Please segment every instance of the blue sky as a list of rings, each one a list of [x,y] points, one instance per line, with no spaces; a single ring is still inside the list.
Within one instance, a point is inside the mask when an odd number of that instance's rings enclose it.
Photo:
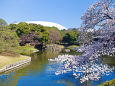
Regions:
[[[62,25],[66,27],[67,28],[79,27],[81,23],[82,22],[80,18],[81,18],[82,14],[87,10],[89,6],[93,4],[93,3],[97,1],[98,0],[0,0],[0,18],[6,19],[5,20],[9,23],[25,21],[45,21],[54,22]]]

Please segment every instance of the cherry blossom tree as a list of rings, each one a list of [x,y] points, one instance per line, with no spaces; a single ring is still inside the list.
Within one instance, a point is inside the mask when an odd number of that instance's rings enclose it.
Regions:
[[[81,29],[82,33],[82,37],[84,37],[87,41],[88,39],[88,38],[87,34],[83,34],[89,31],[94,34],[96,35],[93,35],[95,39],[97,37],[98,40],[99,38],[98,45],[99,43],[103,46],[99,47],[102,48],[101,50],[103,53],[104,54],[110,55],[108,54],[112,52],[114,55],[115,49],[115,41],[114,43],[115,39],[115,2],[112,0],[101,0],[97,2],[89,7],[89,8],[83,15],[81,19],[83,20],[82,26]],[[92,31],[90,30],[91,28],[92,30]]]
[[[55,61],[60,63],[64,66],[61,66],[62,68],[56,72],[56,75],[71,72],[73,72],[73,74],[76,78],[80,78],[81,83],[82,83],[89,80],[98,80],[104,75],[109,75],[113,70],[113,68],[110,68],[108,65],[104,64],[98,64],[94,62],[102,55],[105,55],[114,56],[115,52],[115,2],[114,4],[113,0],[101,0],[97,2],[89,7],[89,8],[83,15],[81,19],[83,20],[83,22],[81,28],[80,27],[81,34],[80,38],[85,42],[87,42],[88,43],[84,45],[80,47],[79,46],[78,52],[82,52],[83,54],[78,56],[64,55],[56,57],[58,58],[52,59],[48,59],[51,61]],[[89,34],[93,34],[93,38],[92,41],[89,41]]]
[[[115,26],[115,3],[111,0],[102,0],[100,1],[99,1],[89,7],[89,8],[83,15],[81,19],[83,20],[83,24],[81,25],[83,25],[83,29],[91,29],[89,28],[97,29],[97,27],[95,26],[97,26],[102,29],[109,29],[114,26]]]

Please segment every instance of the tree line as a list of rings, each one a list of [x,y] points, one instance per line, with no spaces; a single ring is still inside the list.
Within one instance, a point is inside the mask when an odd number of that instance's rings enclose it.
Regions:
[[[75,29],[69,30],[59,30],[58,28],[54,27],[48,27],[40,25],[34,24],[30,24],[23,22],[21,22],[17,24],[12,24],[8,25],[5,20],[1,19],[0,20],[0,50],[1,50],[0,52],[7,51],[11,52],[15,52],[15,49],[17,49],[21,46],[26,46],[27,44],[31,44],[29,45],[37,47],[49,44],[58,44],[67,43],[68,45],[72,45],[79,44],[78,40],[77,42],[80,33],[79,31]]]

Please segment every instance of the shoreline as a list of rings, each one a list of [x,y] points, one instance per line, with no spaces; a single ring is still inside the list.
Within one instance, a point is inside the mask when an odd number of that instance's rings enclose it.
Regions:
[[[3,66],[4,67],[0,69],[0,73],[3,73],[7,71],[21,67],[23,65],[27,64],[31,62],[31,57],[27,56],[28,58],[28,59],[16,62],[12,64],[10,64]]]

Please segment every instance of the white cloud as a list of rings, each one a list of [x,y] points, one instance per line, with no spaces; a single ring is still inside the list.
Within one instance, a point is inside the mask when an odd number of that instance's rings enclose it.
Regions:
[[[53,23],[54,22],[41,21],[28,21],[25,23],[29,23],[30,25],[30,23],[43,25],[44,26],[51,27],[55,27],[59,29],[59,30],[63,30],[63,29],[67,30],[67,28],[59,24]]]

